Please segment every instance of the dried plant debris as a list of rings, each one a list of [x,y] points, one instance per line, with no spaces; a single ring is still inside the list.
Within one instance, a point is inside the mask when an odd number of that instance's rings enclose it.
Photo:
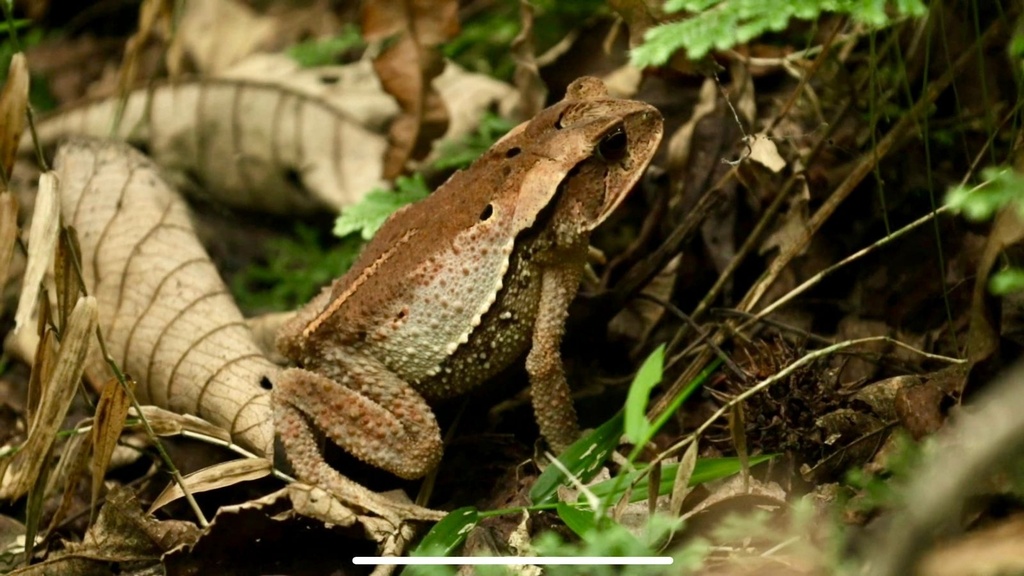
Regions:
[[[362,125],[334,102],[279,85],[234,79],[208,79],[199,81],[164,84],[130,93],[123,106],[118,98],[85,103],[41,122],[37,131],[44,146],[68,135],[112,137],[145,147],[151,159],[174,173],[195,177],[211,197],[231,206],[283,214],[349,206],[381,181],[381,163],[386,143],[384,138]],[[24,149],[32,144],[27,136],[21,141]]]
[[[401,109],[401,114],[393,120],[389,129],[389,144],[384,163],[384,176],[390,180],[403,173],[409,160],[421,159],[429,152],[431,143],[445,133],[449,118],[446,106],[432,82],[444,70],[444,60],[440,48],[442,44],[452,39],[458,31],[458,2],[451,0],[380,0],[364,4],[362,29],[367,41],[381,43],[380,52],[372,62],[384,89],[395,98]]]
[[[817,362],[797,370],[779,382],[746,400],[744,411],[746,442],[764,453],[782,453],[789,456],[807,479],[819,482],[834,481],[845,471],[868,461],[887,437],[888,426],[893,421],[896,392],[873,395],[870,403],[861,399],[862,388],[846,388],[839,384],[836,370]],[[769,341],[757,341],[743,348],[742,357],[746,360],[739,366],[756,382],[775,374],[795,361],[800,355],[794,347],[780,338]],[[729,378],[722,383],[715,394],[725,400],[745,391],[748,385],[737,378]],[[732,452],[735,432],[731,433],[723,427],[710,438],[724,449]]]
[[[273,437],[268,390],[261,384],[275,375],[278,368],[263,356],[212,262],[195,237],[185,202],[161,180],[153,163],[125,144],[77,139],[61,147],[56,159],[56,170],[63,184],[62,211],[68,224],[76,229],[81,247],[83,276],[98,304],[101,327],[113,360],[138,381],[138,399],[183,413],[194,414],[230,431],[235,442],[263,454],[271,454]],[[105,382],[113,376],[97,354],[91,365],[93,381]]]
[[[109,574],[111,562],[123,565],[148,566],[158,564],[164,554],[176,548],[187,547],[196,541],[199,535],[199,529],[192,523],[178,520],[158,520],[144,513],[130,490],[126,488],[116,488],[110,492],[96,522],[89,528],[81,542],[67,542],[64,550],[53,553],[49,559],[10,573],[25,576],[56,574],[78,575]]]
[[[48,465],[48,460],[60,429],[75,394],[85,366],[86,355],[96,327],[97,317],[97,303],[93,297],[83,297],[77,302],[63,332],[61,343],[52,368],[43,380],[38,409],[34,411],[26,442],[10,461],[0,482],[0,499],[14,499],[25,495],[40,478],[43,467]],[[40,369],[41,363],[35,367]]]

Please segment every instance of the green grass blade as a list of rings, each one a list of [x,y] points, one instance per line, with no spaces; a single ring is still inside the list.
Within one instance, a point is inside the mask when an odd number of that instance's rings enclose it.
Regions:
[[[623,414],[620,412],[589,434],[574,443],[560,455],[559,459],[571,473],[585,482],[594,476],[618,444],[623,428]],[[568,482],[567,477],[556,466],[548,466],[535,483],[530,492],[530,498],[534,504],[546,504],[556,502],[556,489]]]
[[[712,458],[699,459],[696,463],[693,473],[689,481],[689,486],[695,486],[711,481],[727,477],[739,473],[742,467],[739,459],[734,457]],[[625,474],[625,481],[613,478],[589,487],[590,491],[603,499],[611,496],[613,500],[621,497],[636,477],[644,473],[643,469]],[[668,464],[663,466],[662,475],[660,480],[658,495],[670,494],[678,468],[678,464]],[[631,494],[631,501],[635,502],[646,499],[648,492],[648,479],[646,475],[638,481]],[[775,455],[760,455],[749,458],[751,466],[767,461]]]
[[[637,373],[629,390],[625,407],[625,433],[632,443],[643,446],[649,439],[652,431],[651,426],[645,415],[652,389],[661,381],[663,371],[665,347],[663,343],[652,352],[642,365]]]
[[[469,533],[476,525],[480,519],[479,511],[474,507],[469,506],[457,509],[451,512],[441,520],[434,525],[424,537],[416,548],[409,553],[413,556],[426,556],[430,557],[447,556],[460,547]]]

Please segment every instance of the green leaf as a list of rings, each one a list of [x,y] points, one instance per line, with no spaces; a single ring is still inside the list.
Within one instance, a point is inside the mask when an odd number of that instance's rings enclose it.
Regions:
[[[651,353],[639,369],[630,387],[625,406],[625,417],[624,421],[625,433],[633,444],[642,445],[648,441],[651,430],[651,425],[645,415],[651,391],[662,379],[665,347],[663,343]]]
[[[246,312],[251,313],[292,309],[308,301],[319,289],[350,268],[358,254],[362,243],[354,236],[333,242],[329,248],[322,245],[327,242],[315,228],[300,223],[295,225],[292,236],[269,240],[264,248],[265,261],[255,262],[231,276],[231,288],[237,302]]]
[[[665,23],[650,29],[645,33],[643,44],[632,51],[631,62],[638,67],[665,65],[677,51],[684,50],[689,60],[699,60],[713,49],[726,50],[771,31],[784,30],[792,19],[814,20],[824,12],[847,14],[856,20],[875,26],[885,26],[894,23],[899,17],[924,15],[926,7],[921,0],[790,0],[783,2],[771,2],[763,0],[668,0],[664,7],[667,13],[684,12],[690,15],[684,19]]]
[[[362,49],[365,45],[358,28],[354,24],[348,23],[334,37],[323,39],[313,39],[293,45],[286,51],[287,55],[297,62],[301,67],[308,68],[337,64],[340,57],[351,50]]]
[[[621,411],[592,432],[574,443],[558,456],[560,461],[573,474],[584,482],[588,481],[596,474],[618,444],[622,433],[623,417]],[[568,482],[566,475],[555,466],[549,465],[536,481],[530,491],[530,500],[536,504],[546,504],[555,502],[557,489]]]
[[[414,556],[440,557],[449,555],[461,545],[469,533],[480,520],[479,510],[470,506],[457,509],[451,512],[433,526],[417,546],[410,554]]]
[[[576,534],[581,538],[585,540],[591,535],[598,531],[598,527],[594,512],[589,510],[579,508],[563,502],[559,502],[556,507],[556,511],[561,520]]]
[[[952,187],[946,195],[946,204],[969,219],[979,221],[990,219],[999,210],[1010,203],[1015,204],[1024,216],[1024,176],[1006,167],[989,167],[982,171],[983,185],[972,189],[962,186]]]
[[[23,29],[31,25],[32,21],[28,19],[14,19],[8,22],[7,20],[0,21],[0,34],[9,34],[11,31]]]
[[[439,157],[432,163],[433,168],[441,171],[465,168],[486,151],[502,136],[514,127],[510,121],[492,112],[487,112],[482,117],[476,131],[457,140],[447,140],[439,143]]]
[[[396,190],[392,191],[376,189],[370,192],[359,203],[349,207],[336,219],[333,233],[340,238],[358,232],[364,240],[369,240],[389,216],[399,208],[424,198],[430,193],[421,175],[417,174],[411,177],[399,177],[396,181]]]
[[[989,281],[989,291],[993,294],[999,296],[1003,296],[1014,293],[1024,291],[1024,269],[1016,267],[1012,267],[1000,271],[993,275]]]
[[[725,458],[710,458],[698,459],[689,481],[689,486],[696,486],[711,481],[728,477],[740,472],[742,468],[739,458],[733,457]],[[643,474],[643,469],[627,473],[624,481],[617,478],[612,478],[589,487],[590,491],[595,495],[603,499],[610,497],[614,500],[622,497],[626,488],[632,484],[634,479]],[[671,493],[675,477],[679,467],[677,463],[664,465],[658,488],[658,495],[664,495]],[[631,495],[631,503],[647,499],[649,476],[644,475],[633,488]],[[760,455],[749,458],[751,467],[771,459],[775,455]]]

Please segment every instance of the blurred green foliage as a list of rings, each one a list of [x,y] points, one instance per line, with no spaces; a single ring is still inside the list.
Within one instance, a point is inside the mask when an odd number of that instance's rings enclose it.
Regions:
[[[791,19],[814,20],[824,11],[850,15],[853,19],[877,27],[886,26],[905,16],[922,16],[927,8],[921,0],[790,0],[782,2],[767,2],[763,0],[668,0],[663,7],[668,14],[684,12],[690,14],[688,18],[669,22],[651,28],[644,34],[644,43],[631,52],[631,61],[639,68],[664,65],[677,51],[685,50],[689,59],[698,60],[713,50],[727,50],[769,32],[785,30]]]

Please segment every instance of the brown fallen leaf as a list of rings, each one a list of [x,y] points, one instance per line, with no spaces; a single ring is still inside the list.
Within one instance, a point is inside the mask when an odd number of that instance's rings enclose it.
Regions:
[[[92,478],[91,507],[95,510],[109,462],[120,437],[131,402],[128,391],[134,391],[135,382],[129,379],[123,387],[116,379],[109,379],[104,386],[97,403],[92,431],[93,455],[91,466]]]
[[[29,75],[24,55],[19,52],[12,57],[8,70],[7,79],[0,94],[0,168],[3,172],[0,181],[5,184],[9,179],[17,151],[18,143],[21,137],[25,124],[27,110],[29,83]]]
[[[18,204],[13,194],[7,190],[0,192],[0,286],[6,285],[9,274],[18,232],[17,218],[18,214]]]
[[[443,72],[444,64],[440,46],[458,34],[458,2],[450,0],[379,0],[364,4],[362,27],[364,38],[371,43],[380,43],[382,49],[373,62],[384,89],[398,101],[402,114],[392,122],[389,132],[389,145],[384,165],[384,178],[391,179],[403,173],[409,159],[422,159],[430,150],[431,143],[446,132],[448,121],[448,111],[431,81]]]
[[[174,27],[174,10],[172,4],[167,0],[143,0],[139,10],[137,27],[135,33],[130,36],[125,44],[124,56],[118,74],[118,93],[122,98],[126,97],[135,83],[138,64],[145,46],[152,40],[169,38]],[[172,71],[181,67],[172,65]]]
[[[176,547],[194,544],[200,532],[193,523],[176,520],[161,521],[143,513],[130,489],[121,487],[111,491],[94,525],[90,527],[80,543],[68,542],[64,550],[53,553],[47,561],[16,571],[11,574],[30,575],[60,574],[65,575],[90,574],[110,574],[110,562],[132,563],[136,562],[157,564],[164,553]]]
[[[60,205],[68,224],[76,228],[81,246],[83,277],[99,305],[99,322],[112,360],[138,380],[138,399],[181,413],[194,414],[229,431],[234,442],[261,455],[272,454],[273,429],[268,388],[278,369],[261,354],[248,328],[212,262],[196,238],[185,202],[159,178],[156,166],[138,152],[121,143],[76,139],[61,147],[54,164],[64,186]],[[113,375],[98,354],[90,364],[91,380],[105,382]]]

